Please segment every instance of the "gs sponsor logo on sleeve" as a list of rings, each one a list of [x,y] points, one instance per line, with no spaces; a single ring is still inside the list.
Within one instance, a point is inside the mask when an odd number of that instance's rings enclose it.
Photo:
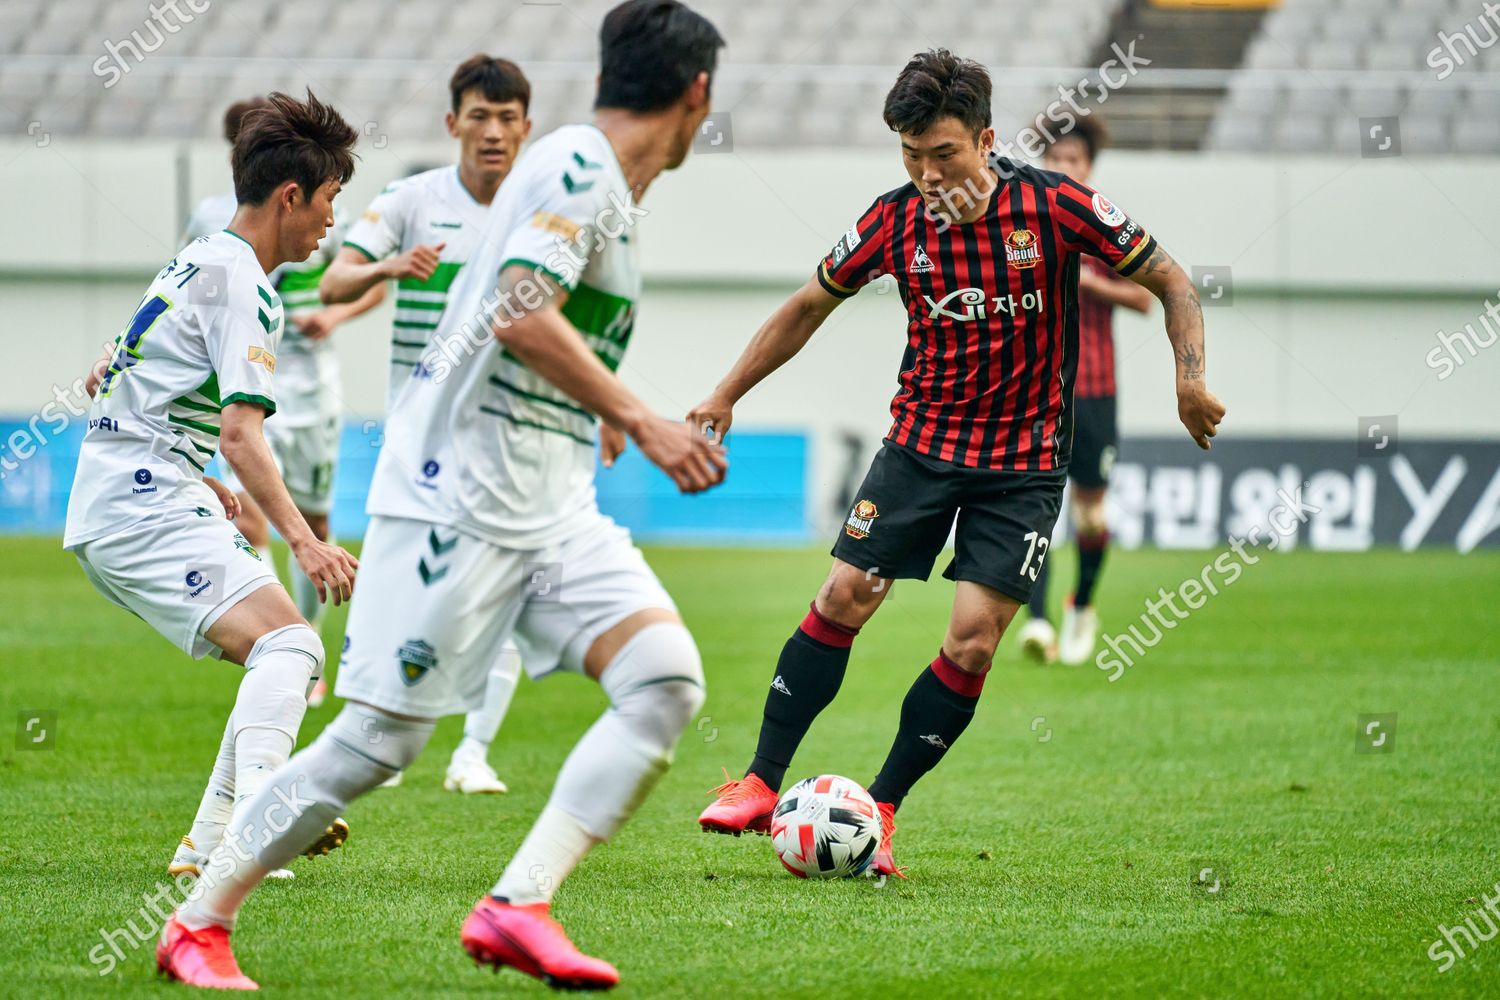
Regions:
[[[1092,207],[1097,217],[1107,225],[1113,228],[1119,228],[1127,219],[1125,213],[1102,194],[1095,192],[1092,197]]]
[[[582,230],[582,226],[564,217],[551,212],[539,211],[532,217],[531,226],[558,235],[569,241],[574,241]]]
[[[260,346],[251,346],[248,351],[247,360],[251,363],[260,365],[265,368],[267,372],[274,375],[276,368],[276,356]]]
[[[841,264],[854,250],[861,242],[861,238],[855,226],[851,226],[834,246],[832,253],[832,261],[835,266]]]
[[[1126,224],[1115,241],[1118,246],[1125,246],[1130,244],[1141,231],[1140,226],[1133,220],[1127,220]]]

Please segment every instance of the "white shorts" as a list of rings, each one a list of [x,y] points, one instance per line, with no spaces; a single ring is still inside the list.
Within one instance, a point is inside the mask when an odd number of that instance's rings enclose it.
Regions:
[[[74,550],[90,582],[111,602],[141,618],[195,659],[222,652],[203,636],[221,616],[255,590],[279,582],[272,569],[220,512],[186,508],[152,515],[120,531],[86,543]]]
[[[339,419],[335,416],[310,426],[281,426],[273,415],[264,425],[266,439],[288,491],[299,510],[311,514],[328,514],[332,511],[340,432]],[[223,474],[220,478],[233,493],[242,494],[247,492],[227,462],[221,462]]]
[[[463,713],[481,707],[489,671],[509,639],[515,638],[528,674],[534,679],[558,669],[582,672],[585,655],[597,637],[637,611],[676,607],[625,530],[600,513],[567,541],[539,551],[512,551],[452,528],[415,520],[378,516],[372,518],[361,554],[361,564],[337,676],[336,695],[399,714],[430,718]]]

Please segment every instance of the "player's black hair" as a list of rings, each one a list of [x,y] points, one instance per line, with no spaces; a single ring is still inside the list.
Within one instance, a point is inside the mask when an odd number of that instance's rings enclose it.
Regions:
[[[354,169],[354,149],[359,133],[330,105],[322,103],[308,89],[305,102],[278,91],[270,94],[264,107],[251,110],[244,115],[232,150],[231,163],[237,201],[243,204],[261,205],[284,181],[295,181],[309,199],[317,188],[336,177],[341,183],[349,181]]]
[[[977,62],[956,56],[948,50],[940,48],[916,54],[904,67],[886,98],[883,118],[892,131],[920,135],[941,118],[956,117],[969,129],[975,138],[991,123],[991,82],[987,70]]]
[[[1085,116],[1072,116],[1075,122],[1068,131],[1060,131],[1046,127],[1050,123],[1045,116],[1039,116],[1037,128],[1043,138],[1044,143],[1049,147],[1067,139],[1076,139],[1084,144],[1089,163],[1093,163],[1100,151],[1107,147],[1109,140],[1109,132],[1106,124],[1097,111]]]
[[[223,134],[225,139],[231,146],[236,142],[244,116],[250,111],[266,107],[269,103],[265,97],[258,95],[233,103],[226,109],[223,120]]]
[[[478,89],[486,100],[497,103],[520,101],[524,113],[529,112],[531,85],[519,66],[509,60],[476,53],[457,67],[449,82],[452,110],[457,114],[465,92]]]
[[[726,43],[716,28],[707,19],[676,0],[628,0],[606,14],[600,30],[601,68],[595,108],[617,108],[640,112],[660,111],[679,99],[701,71],[712,77],[717,61],[717,50]]]

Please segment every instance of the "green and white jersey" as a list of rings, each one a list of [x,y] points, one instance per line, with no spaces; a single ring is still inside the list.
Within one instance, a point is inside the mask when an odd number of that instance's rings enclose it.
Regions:
[[[314,342],[301,336],[297,328],[298,315],[323,309],[317,290],[321,277],[338,252],[348,228],[348,219],[341,207],[334,208],[335,223],[306,262],[281,264],[269,277],[284,303],[288,323],[277,371],[278,398],[280,403],[279,422],[282,427],[320,426],[341,414],[341,381],[337,354],[330,337]],[[191,213],[184,242],[228,228],[238,205],[232,192],[203,198]]]
[[[194,240],[159,272],[116,341],[113,355],[91,408],[68,506],[64,547],[71,548],[122,529],[152,514],[184,508],[218,511],[218,501],[201,476],[217,451],[222,407],[238,400],[259,403],[271,414],[276,408],[273,381],[284,321],[282,304],[248,242],[226,231]]]
[[[387,389],[387,412],[393,407],[397,395],[411,376],[440,321],[452,286],[462,266],[468,261],[484,225],[489,207],[475,200],[461,181],[457,166],[445,166],[406,177],[387,186],[349,230],[343,242],[373,261],[406,251],[418,245],[444,244],[436,270],[426,281],[405,277],[398,282]]]
[[[334,209],[335,222],[306,261],[284,263],[274,270],[270,277],[284,304],[287,321],[276,377],[278,398],[281,408],[278,418],[283,427],[321,426],[341,415],[341,377],[337,353],[331,337],[311,341],[299,332],[298,318],[324,309],[317,291],[321,278],[336,256],[348,227],[347,215],[339,208]]]
[[[641,282],[635,221],[640,214],[608,139],[592,125],[565,126],[534,144],[499,189],[478,245],[454,286],[437,332],[389,417],[368,504],[369,513],[410,518],[460,527],[507,548],[539,548],[564,538],[597,516],[594,485],[597,418],[503,349],[490,332],[490,321],[505,318],[505,304],[497,299],[498,275],[504,266],[518,264],[546,272],[570,292],[562,312],[610,369],[618,367],[631,334]],[[537,295],[522,289],[518,299]]]

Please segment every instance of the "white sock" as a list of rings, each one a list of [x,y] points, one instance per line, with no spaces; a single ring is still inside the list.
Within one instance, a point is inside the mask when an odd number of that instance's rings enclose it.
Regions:
[[[322,646],[312,629],[299,624],[275,630],[258,639],[246,660],[246,672],[239,689],[231,721],[234,731],[234,775],[235,815],[263,787],[271,773],[287,761],[306,710],[306,694],[310,678],[321,672]]]
[[[189,834],[197,851],[207,854],[219,843],[230,820],[235,802],[235,745],[233,715],[227,724],[215,764]]]
[[[610,838],[638,807],[670,765],[677,739],[703,702],[703,678],[700,658],[690,634],[680,623],[658,623],[644,627],[624,645],[599,680],[612,705],[574,746],[557,777],[549,802],[495,887],[494,894],[519,904],[550,901],[560,883],[595,844]]]
[[[591,836],[579,821],[550,803],[544,809],[493,889],[493,895],[516,905],[550,903],[558,886],[599,840]]]
[[[371,790],[411,763],[430,737],[435,722],[396,719],[368,706],[348,704],[316,739],[268,778],[259,794],[239,808],[223,841],[210,857],[203,874],[178,912],[183,923],[193,929],[214,924],[231,929],[243,901],[268,872],[283,867],[318,839],[329,824],[355,798]]]
[[[494,738],[509,708],[517,686],[521,669],[520,651],[512,644],[507,643],[489,672],[482,707],[465,715],[464,738],[460,749],[466,746],[484,756]]]

